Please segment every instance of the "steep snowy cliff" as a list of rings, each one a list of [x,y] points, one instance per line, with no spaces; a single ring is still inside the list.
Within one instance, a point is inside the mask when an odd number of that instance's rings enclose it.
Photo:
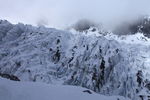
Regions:
[[[43,82],[53,84],[61,84],[74,85],[84,87],[92,90],[98,93],[109,95],[119,95],[130,98],[136,100],[138,99],[139,92],[144,89],[149,91],[150,87],[150,79],[149,81],[150,74],[149,70],[150,66],[150,45],[149,47],[150,42],[148,38],[145,37],[139,33],[135,35],[125,36],[118,36],[111,33],[106,33],[102,31],[92,31],[90,30],[85,33],[82,33],[74,31],[71,32],[58,30],[50,28],[40,27],[35,27],[28,25],[20,24],[14,25],[6,21],[1,20],[0,23],[0,73],[6,74],[13,75],[17,76],[21,81],[26,81]]]

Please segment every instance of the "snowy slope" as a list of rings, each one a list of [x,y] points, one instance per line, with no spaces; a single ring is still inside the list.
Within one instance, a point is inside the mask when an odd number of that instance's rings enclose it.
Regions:
[[[67,31],[63,31],[50,28],[40,27],[34,27],[30,25],[26,25],[22,24],[13,25],[6,21],[0,21],[0,73],[11,74],[16,76],[22,81],[42,82],[46,83],[55,84],[59,84],[74,85],[87,88],[99,93],[106,95],[119,95],[130,98],[134,100],[137,100],[139,92],[146,88],[149,89],[150,79],[149,81],[150,74],[149,70],[150,56],[150,45],[149,39],[145,37],[140,34],[119,37],[110,33],[105,34],[102,30],[101,32],[97,31],[93,32],[89,30],[87,33],[80,33],[73,31],[69,32]],[[140,77],[141,79],[141,84],[136,80]],[[138,72],[140,72],[140,76],[136,76]],[[139,42],[133,42],[137,40]]]
[[[79,87],[71,86],[53,85],[41,83],[23,82],[17,82],[8,80],[1,78],[0,79],[0,100],[119,100],[128,100],[122,97],[116,96],[105,96],[98,94],[95,93],[91,91],[93,93],[91,94],[82,91],[88,90],[87,89]]]

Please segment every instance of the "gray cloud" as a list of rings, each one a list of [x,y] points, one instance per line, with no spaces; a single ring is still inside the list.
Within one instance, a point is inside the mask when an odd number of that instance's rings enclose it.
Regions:
[[[0,18],[2,19],[6,19],[14,23],[21,22],[35,25],[41,21],[43,21],[43,22],[51,27],[63,28],[66,27],[80,19],[84,18],[96,21],[97,22],[101,22],[105,24],[105,26],[109,27],[114,27],[118,24],[123,21],[130,20],[137,18],[138,15],[146,14],[150,14],[150,8],[149,3],[150,5],[150,0],[0,0],[1,9],[0,10]]]

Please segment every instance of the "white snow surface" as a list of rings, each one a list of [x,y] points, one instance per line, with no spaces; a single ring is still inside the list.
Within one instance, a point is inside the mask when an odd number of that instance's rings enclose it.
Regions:
[[[92,91],[91,90],[92,94],[87,93],[82,91],[87,90],[87,89],[81,87],[73,86],[55,85],[48,84],[42,83],[35,82],[37,83],[29,82],[21,82],[11,81],[6,79],[0,78],[0,100],[119,100],[130,100],[126,98],[126,99],[120,96],[106,96],[95,93]]]

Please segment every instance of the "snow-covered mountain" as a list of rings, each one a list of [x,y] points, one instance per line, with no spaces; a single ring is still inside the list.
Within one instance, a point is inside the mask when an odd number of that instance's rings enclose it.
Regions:
[[[55,84],[74,85],[87,88],[101,94],[108,95],[118,95],[135,100],[140,100],[146,95],[141,95],[142,90],[149,95],[150,83],[150,71],[149,73],[150,65],[150,40],[146,37],[140,33],[134,35],[124,36],[118,36],[113,34],[113,33],[90,29],[85,32],[78,32],[73,30],[69,31],[63,31],[55,29],[42,27],[34,27],[30,25],[19,24],[15,25],[12,24],[7,21],[1,20],[0,23],[0,74],[12,75],[16,76],[22,81],[42,82],[51,84]]]

